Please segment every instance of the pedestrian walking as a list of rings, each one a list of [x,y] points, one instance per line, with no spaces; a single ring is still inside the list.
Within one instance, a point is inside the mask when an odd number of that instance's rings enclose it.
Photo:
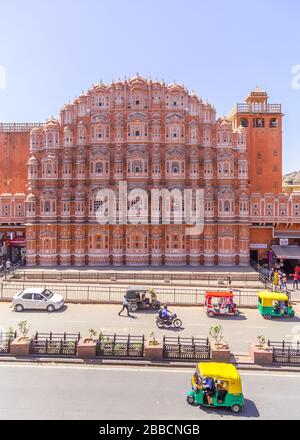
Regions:
[[[273,289],[276,293],[278,291],[279,281],[279,274],[277,270],[276,270],[274,274],[273,283]]]
[[[273,283],[273,282],[275,271],[274,267],[272,267],[269,273],[269,281]]]
[[[293,276],[293,289],[295,290],[299,290],[299,282],[300,276],[299,272],[295,272],[295,273],[290,275],[292,278]]]
[[[283,272],[281,279],[281,290],[286,291],[287,291],[287,275],[284,273]]]
[[[11,264],[12,265],[11,261],[8,259],[6,262],[6,269],[8,272],[11,268]]]
[[[228,273],[227,280],[227,285],[228,289],[231,289],[232,281],[231,275],[229,274]]]
[[[128,317],[130,316],[129,305],[128,301],[125,295],[123,298],[123,307],[121,311],[119,312],[119,316],[121,316],[121,315],[125,310],[127,311],[127,315]]]

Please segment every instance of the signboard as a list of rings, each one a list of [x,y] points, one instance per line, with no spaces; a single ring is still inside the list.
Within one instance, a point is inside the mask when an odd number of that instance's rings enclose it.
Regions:
[[[256,250],[257,249],[268,249],[268,245],[266,244],[250,244],[250,249]]]
[[[280,239],[280,246],[288,246],[289,244],[289,239]]]

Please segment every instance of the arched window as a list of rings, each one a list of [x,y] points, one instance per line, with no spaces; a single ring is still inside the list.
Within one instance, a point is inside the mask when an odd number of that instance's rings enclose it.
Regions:
[[[241,126],[245,128],[248,128],[249,124],[249,122],[247,118],[242,118],[241,121]]]
[[[256,128],[264,128],[265,126],[265,122],[264,118],[257,118],[253,119],[253,127]]]
[[[172,165],[172,172],[176,174],[180,172],[180,169],[179,162],[173,162]]]
[[[102,174],[103,172],[103,164],[102,162],[98,162],[97,164],[96,162],[95,169],[95,173],[98,174]]]
[[[224,212],[230,212],[230,203],[227,199],[224,203]]]
[[[277,128],[278,126],[278,119],[276,118],[271,118],[270,121],[270,125],[269,123],[270,128]]]
[[[134,160],[132,163],[132,172],[135,173],[142,173],[143,171],[143,162],[140,160]]]
[[[45,213],[49,213],[51,210],[51,206],[49,201],[45,201],[47,202],[44,202],[44,211]]]

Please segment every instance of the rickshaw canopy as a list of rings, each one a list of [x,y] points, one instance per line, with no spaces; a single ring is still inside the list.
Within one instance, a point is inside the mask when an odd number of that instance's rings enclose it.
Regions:
[[[206,299],[207,298],[233,298],[234,296],[235,295],[231,292],[205,292]]]
[[[229,392],[233,394],[242,394],[242,388],[241,379],[239,373],[234,365],[230,364],[214,363],[200,363],[197,369],[199,373],[202,378],[206,378],[210,377],[217,381],[224,381],[228,382],[229,386]]]
[[[280,293],[276,292],[261,291],[258,295],[261,300],[264,301],[283,301],[285,302],[289,300],[288,296],[285,294]]]

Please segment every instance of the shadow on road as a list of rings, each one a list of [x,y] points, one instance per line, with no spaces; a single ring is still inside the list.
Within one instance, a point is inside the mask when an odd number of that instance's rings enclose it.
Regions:
[[[133,315],[127,315],[129,316],[125,315],[117,315],[122,318],[133,319],[138,319],[138,317]]]
[[[53,312],[50,312],[46,310],[40,310],[30,309],[26,309],[21,312],[17,312],[14,310],[11,311],[17,315],[23,316],[21,315],[23,314],[43,314],[52,315],[64,313],[67,309],[68,311],[68,306],[66,305],[65,304],[62,308]]]
[[[296,323],[300,322],[300,317],[296,316],[294,318],[286,317],[275,317],[270,320],[271,322],[275,322]]]
[[[240,316],[229,316],[231,315],[224,316],[220,315],[216,315],[213,317],[209,319],[213,320],[230,321],[246,321],[247,319],[247,317],[243,314],[238,315]]]
[[[230,410],[220,408],[220,409],[204,407],[200,407],[200,411],[202,411],[209,415],[213,414],[218,416],[221,418],[225,417],[240,418],[259,418],[260,414],[254,402],[250,400],[246,399],[245,400],[245,405],[244,409],[241,413],[237,414],[234,413]]]
[[[172,327],[165,327],[158,330],[160,330],[173,332],[177,333],[185,330],[185,328],[183,327],[178,328]]]

